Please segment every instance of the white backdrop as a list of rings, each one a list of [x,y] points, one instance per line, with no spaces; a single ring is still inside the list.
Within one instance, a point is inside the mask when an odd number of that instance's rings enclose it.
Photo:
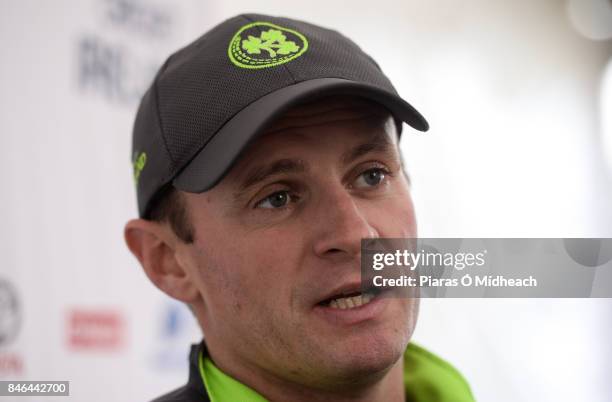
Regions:
[[[94,402],[146,400],[185,382],[187,344],[200,336],[186,308],[166,298],[150,284],[122,242],[123,223],[136,215],[130,160],[131,127],[139,96],[166,55],[224,19],[241,12],[259,12],[295,17],[335,28],[352,38],[377,59],[401,93],[429,119],[432,129],[424,136],[407,131],[402,144],[413,181],[421,236],[439,237],[612,237],[612,151],[606,156],[604,145],[612,143],[610,96],[612,78],[603,76],[612,54],[610,2],[606,0],[556,1],[437,0],[433,1],[330,1],[285,2],[271,0],[220,2],[153,0],[0,1],[0,223],[0,284],[8,283],[18,306],[1,312],[18,324],[9,325],[10,338],[0,342],[0,379],[71,380],[71,396],[65,400]],[[424,300],[414,339],[449,360],[466,374],[479,401],[612,401],[612,390],[607,378],[612,369],[612,304],[611,300],[450,300]]]

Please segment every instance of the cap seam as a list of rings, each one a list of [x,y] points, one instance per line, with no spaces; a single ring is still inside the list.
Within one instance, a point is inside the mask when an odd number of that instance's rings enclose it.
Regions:
[[[292,81],[293,84],[297,83],[295,78],[289,69],[287,65],[289,63],[286,63],[282,65],[290,77]]]
[[[154,93],[155,99],[155,107],[156,115],[160,132],[161,139],[164,146],[164,149],[168,158],[171,163],[171,171],[173,171],[176,164],[169,150],[164,131],[163,126],[161,115],[159,108],[160,101],[159,97],[158,86],[158,79],[156,79],[153,84]],[[160,75],[165,69],[165,68],[170,61],[172,57],[171,55],[166,61],[160,71]]]

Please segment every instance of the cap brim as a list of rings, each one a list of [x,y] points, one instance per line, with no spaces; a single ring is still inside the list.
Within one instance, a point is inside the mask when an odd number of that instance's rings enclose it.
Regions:
[[[246,146],[276,118],[293,106],[308,99],[330,95],[351,95],[363,97],[379,103],[384,106],[398,119],[420,131],[427,131],[429,126],[424,117],[412,106],[397,95],[374,86],[338,78],[323,78],[301,82],[278,90],[266,95],[247,106],[226,123],[173,180],[174,187],[187,192],[200,193],[208,190],[215,186],[229,170]]]

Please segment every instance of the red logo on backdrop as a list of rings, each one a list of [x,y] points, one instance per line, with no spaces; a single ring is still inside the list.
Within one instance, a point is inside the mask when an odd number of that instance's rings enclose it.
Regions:
[[[75,349],[89,349],[110,350],[119,348],[123,345],[124,323],[121,314],[113,310],[74,310],[69,314],[68,323],[68,341],[70,346]]]
[[[23,360],[19,354],[11,353],[0,353],[0,378],[7,376],[16,375],[21,375],[23,372]]]

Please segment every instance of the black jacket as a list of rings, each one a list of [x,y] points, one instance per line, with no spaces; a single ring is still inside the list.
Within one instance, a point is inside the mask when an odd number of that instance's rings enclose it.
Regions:
[[[205,356],[207,352],[204,342],[199,345],[192,345],[189,357],[189,376],[187,384],[175,390],[157,398],[153,402],[210,402],[209,398],[199,371],[198,364],[198,358],[200,349],[202,348]]]

